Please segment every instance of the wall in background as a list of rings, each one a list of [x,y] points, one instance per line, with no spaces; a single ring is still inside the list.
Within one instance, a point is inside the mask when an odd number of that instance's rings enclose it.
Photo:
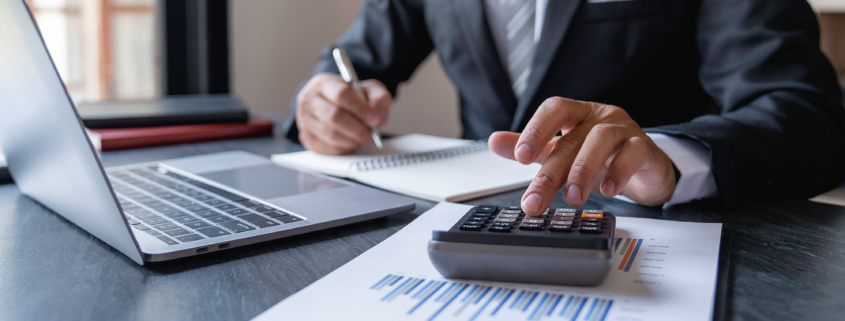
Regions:
[[[230,2],[230,43],[232,91],[242,97],[249,106],[255,110],[289,114],[288,105],[301,82],[310,77],[319,52],[327,45],[335,41],[351,23],[357,13],[361,0],[306,0],[239,0]],[[441,67],[436,55],[431,55],[410,80],[400,88],[389,123],[382,131],[393,134],[422,133],[450,137],[459,137],[460,131],[457,94]]]

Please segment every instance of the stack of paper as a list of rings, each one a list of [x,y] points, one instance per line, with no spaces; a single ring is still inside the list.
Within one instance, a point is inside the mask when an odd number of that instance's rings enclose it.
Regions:
[[[427,246],[432,230],[447,230],[471,208],[465,205],[441,203],[386,240],[345,265],[258,316],[256,320],[590,320],[711,320],[714,303],[721,223],[692,223],[621,217],[617,217],[617,239],[613,243],[614,258],[612,271],[602,284],[596,287],[576,287],[444,279],[435,270],[427,257]]]

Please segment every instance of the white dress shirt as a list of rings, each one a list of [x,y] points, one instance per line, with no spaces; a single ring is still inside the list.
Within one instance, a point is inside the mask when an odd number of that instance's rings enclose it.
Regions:
[[[671,160],[682,176],[677,184],[672,198],[664,204],[664,207],[687,202],[698,199],[714,197],[718,195],[714,178],[711,170],[710,153],[709,148],[694,140],[669,136],[661,134],[647,134],[655,143]],[[507,45],[505,36],[508,16],[506,4],[508,0],[485,0],[485,12],[497,50],[504,66],[507,66]],[[534,39],[535,43],[539,41],[542,31],[548,0],[536,0],[535,33]],[[632,202],[631,200],[619,194],[617,198]],[[590,2],[600,2],[600,0],[594,0]]]

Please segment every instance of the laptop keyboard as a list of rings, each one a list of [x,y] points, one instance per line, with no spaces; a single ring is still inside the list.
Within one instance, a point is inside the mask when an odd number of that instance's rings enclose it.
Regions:
[[[133,228],[147,233],[169,245],[173,245],[293,223],[304,219],[261,203],[187,177],[172,172],[160,173],[151,168],[139,168],[135,169],[110,171],[108,175],[129,223]]]

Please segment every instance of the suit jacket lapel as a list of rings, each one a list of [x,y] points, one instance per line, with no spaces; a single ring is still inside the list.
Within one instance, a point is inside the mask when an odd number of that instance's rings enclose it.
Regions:
[[[482,0],[457,0],[456,7],[460,26],[466,40],[471,55],[481,73],[487,78],[505,109],[509,119],[513,118],[517,103],[517,99],[511,88],[509,78],[499,57],[486,17]]]
[[[550,65],[554,59],[557,51],[561,44],[577,10],[581,0],[550,0],[547,6],[543,28],[540,39],[537,45],[531,73],[525,90],[519,99],[510,131],[518,131],[521,124],[526,117],[526,113],[537,92],[540,87]]]

